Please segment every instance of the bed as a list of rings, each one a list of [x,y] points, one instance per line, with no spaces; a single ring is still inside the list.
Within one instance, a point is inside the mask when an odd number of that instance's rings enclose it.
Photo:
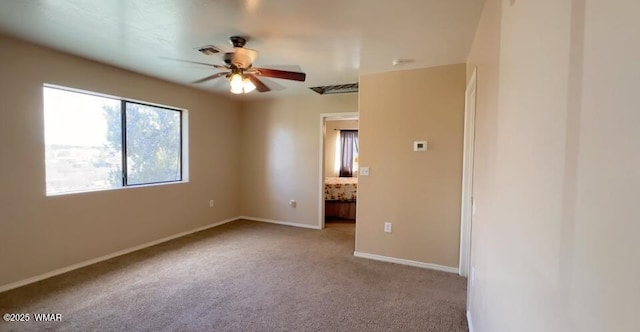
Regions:
[[[339,177],[326,177],[324,183],[325,214],[325,218],[333,218],[356,219],[357,184],[359,178]]]

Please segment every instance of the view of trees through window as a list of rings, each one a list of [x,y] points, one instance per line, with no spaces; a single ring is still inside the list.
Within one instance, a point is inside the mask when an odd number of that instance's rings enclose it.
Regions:
[[[111,189],[124,186],[177,181],[182,181],[181,138],[181,111],[76,92],[44,86],[44,95],[46,187],[47,194],[56,194],[83,191]],[[122,155],[127,155],[124,161]]]

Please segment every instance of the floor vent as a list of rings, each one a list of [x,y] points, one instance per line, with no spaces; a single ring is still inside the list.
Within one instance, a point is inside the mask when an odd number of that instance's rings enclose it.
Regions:
[[[358,92],[358,88],[359,86],[357,82],[355,83],[345,84],[314,87],[309,88],[319,94],[330,94],[345,93],[349,93]]]

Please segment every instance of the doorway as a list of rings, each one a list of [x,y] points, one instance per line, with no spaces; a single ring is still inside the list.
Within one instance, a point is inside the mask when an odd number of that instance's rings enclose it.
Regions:
[[[356,219],[357,189],[359,149],[358,136],[359,122],[358,113],[323,113],[320,118],[321,124],[320,142],[319,203],[319,225],[322,230],[328,223],[355,223]]]

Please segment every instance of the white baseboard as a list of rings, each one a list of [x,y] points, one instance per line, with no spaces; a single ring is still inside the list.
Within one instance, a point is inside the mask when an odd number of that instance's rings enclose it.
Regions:
[[[466,315],[468,326],[469,332],[474,332],[474,329],[471,317],[471,314],[469,310],[466,311]]]
[[[297,223],[281,221],[268,219],[251,217],[246,216],[242,216],[237,219],[244,219],[248,220],[275,224],[282,225],[297,227],[313,229],[321,229],[321,227],[317,225],[312,225]]]
[[[416,261],[397,258],[379,255],[366,253],[355,251],[353,256],[364,258],[380,261],[393,263],[417,267],[446,272],[453,273],[458,273],[458,267],[451,267],[428,263]]]
[[[32,277],[8,284],[0,286],[0,293],[16,288],[33,283],[74,270],[106,260],[133,252],[158,244],[204,230],[218,226],[240,219],[239,217],[234,217],[194,229],[149,242],[113,253],[95,258],[71,265]]]

